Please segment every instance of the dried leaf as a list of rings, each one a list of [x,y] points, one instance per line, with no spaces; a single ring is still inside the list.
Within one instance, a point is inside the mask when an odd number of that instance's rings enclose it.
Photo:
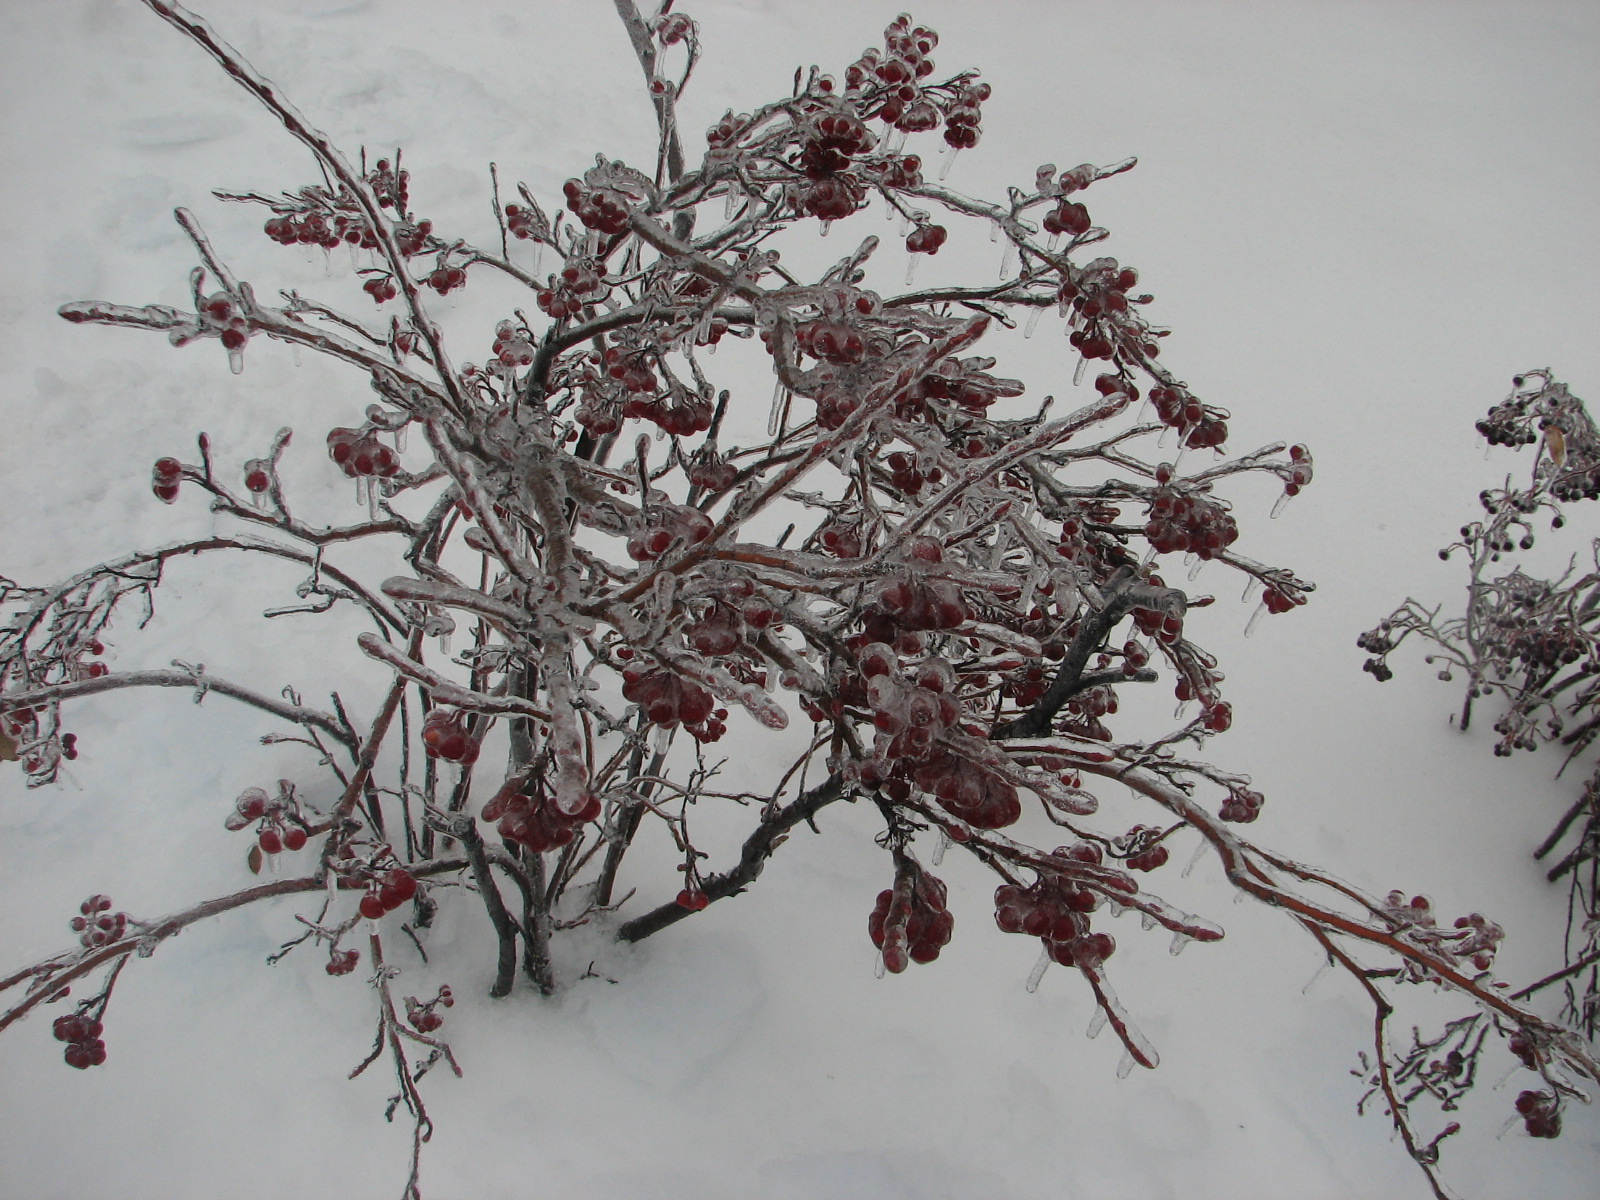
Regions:
[[[259,875],[263,861],[263,854],[259,844],[252,846],[247,856],[247,864],[252,874]]]

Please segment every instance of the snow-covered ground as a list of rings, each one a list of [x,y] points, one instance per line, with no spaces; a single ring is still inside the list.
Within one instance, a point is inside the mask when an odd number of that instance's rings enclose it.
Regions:
[[[953,165],[950,186],[994,197],[1039,165],[1141,159],[1137,171],[1096,186],[1090,205],[1175,331],[1164,354],[1203,397],[1230,408],[1236,451],[1283,437],[1313,446],[1317,480],[1273,522],[1269,487],[1233,489],[1245,552],[1317,581],[1313,603],[1240,638],[1249,608],[1221,602],[1190,628],[1224,660],[1237,721],[1207,752],[1268,794],[1256,840],[1332,869],[1368,891],[1424,891],[1447,915],[1481,909],[1510,931],[1498,971],[1523,981],[1555,967],[1564,901],[1527,859],[1572,792],[1543,759],[1493,760],[1483,730],[1462,737],[1446,724],[1460,696],[1415,660],[1383,689],[1362,673],[1353,638],[1408,594],[1459,603],[1460,574],[1434,557],[1485,487],[1523,460],[1484,456],[1470,426],[1523,368],[1549,366],[1587,400],[1600,399],[1600,246],[1593,199],[1600,190],[1600,9],[1589,3],[940,3],[913,12],[941,32],[940,71],[977,65],[994,85],[981,145]],[[937,964],[878,981],[864,919],[887,873],[865,814],[840,805],[782,848],[754,890],[630,950],[597,933],[562,950],[565,978],[596,971],[555,998],[487,1001],[488,931],[469,906],[447,906],[427,967],[402,959],[408,992],[450,982],[461,999],[445,1029],[467,1075],[425,1081],[438,1132],[423,1162],[430,1197],[1116,1198],[1423,1197],[1427,1187],[1379,1115],[1354,1115],[1371,1014],[1351,983],[1332,974],[1300,994],[1319,966],[1315,946],[1275,911],[1233,902],[1212,861],[1157,888],[1227,926],[1227,940],[1169,959],[1164,938],[1123,929],[1113,977],[1164,1063],[1118,1082],[1114,1039],[1084,1040],[1090,998],[1061,970],[1025,993],[1034,947],[991,928],[988,879],[949,859],[956,937]],[[292,486],[326,487],[321,431],[353,420],[370,396],[363,380],[257,342],[237,379],[211,345],[175,352],[156,335],[68,326],[54,309],[77,298],[183,304],[192,257],[170,210],[192,207],[236,272],[265,291],[322,280],[327,266],[262,238],[259,209],[215,204],[211,188],[272,192],[315,180],[308,157],[201,53],[132,0],[55,0],[0,10],[5,282],[0,287],[0,573],[40,584],[107,556],[217,526],[192,495],[169,510],[149,496],[149,464],[206,431],[230,462],[260,453],[281,424],[303,431],[285,467]],[[302,954],[269,969],[260,960],[296,929],[288,902],[195,927],[125,973],[111,1012],[104,1068],[69,1071],[41,1015],[0,1037],[0,1196],[20,1198],[398,1195],[410,1130],[381,1122],[392,1083],[380,1069],[346,1083],[371,1040],[371,993]],[[488,161],[551,201],[595,154],[647,163],[655,136],[641,81],[610,4],[211,0],[204,15],[345,149],[405,147],[416,203],[440,228],[489,237]],[[12,768],[0,777],[0,971],[67,944],[66,920],[90,891],[146,916],[242,885],[243,854],[220,820],[237,791],[286,769],[255,714],[174,694],[106,696],[73,711],[84,754],[58,788],[25,792]],[[787,91],[797,64],[842,70],[895,14],[857,1],[695,0],[707,52],[681,110],[688,131]],[[184,658],[221,673],[325,695],[339,620],[260,622],[259,582],[182,566],[151,628],[117,643],[120,665]],[[1593,1194],[1600,1121],[1573,1108],[1558,1142],[1535,1142],[1506,1120],[1519,1083],[1492,1072],[1446,1151],[1446,1175],[1466,1196],[1565,1199]],[[1026,352],[1035,390],[1066,389],[1064,342]],[[952,245],[941,262],[997,260],[993,247]],[[368,707],[381,677],[339,687]]]

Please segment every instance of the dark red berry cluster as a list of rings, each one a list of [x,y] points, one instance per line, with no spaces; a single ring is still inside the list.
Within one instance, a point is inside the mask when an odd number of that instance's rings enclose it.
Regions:
[[[424,720],[421,737],[428,756],[469,765],[476,761],[482,741],[471,733],[465,713],[437,707],[430,710]]]
[[[525,367],[533,363],[536,353],[530,331],[509,321],[501,321],[496,327],[495,336],[492,346],[492,352],[498,362],[506,368]]]
[[[104,894],[97,894],[90,897],[80,905],[80,914],[71,919],[70,926],[79,936],[80,943],[87,948],[96,948],[113,943],[125,935],[128,923],[128,914],[124,912],[111,913],[112,900]]]
[[[692,486],[713,493],[725,491],[738,480],[738,468],[728,462],[710,445],[706,445],[696,452],[686,466],[686,474]]]
[[[936,254],[948,238],[948,230],[942,225],[927,223],[919,223],[915,229],[907,236],[905,244],[908,252],[917,253]]]
[[[567,206],[585,227],[609,236],[618,236],[628,231],[630,212],[628,198],[618,191],[604,188],[587,188],[578,178],[566,180],[563,188]]]
[[[1168,463],[1156,467],[1157,487],[1150,493],[1149,516],[1144,531],[1145,536],[1157,553],[1191,553],[1208,561],[1238,539],[1238,527],[1225,505],[1204,495],[1205,487],[1189,488],[1173,484],[1173,470]]]
[[[224,292],[218,292],[207,298],[200,309],[209,329],[217,334],[224,348],[230,351],[242,350],[250,336],[248,323],[231,296]]]
[[[411,996],[404,997],[403,1001],[408,1021],[419,1033],[427,1034],[435,1031],[442,1026],[444,1019],[435,1009],[453,1007],[454,1001],[449,985],[443,985],[433,999],[423,1003]]]
[[[157,498],[168,504],[174,503],[178,495],[183,472],[182,464],[176,458],[164,457],[156,460],[152,472],[152,490]]]
[[[1115,952],[1115,941],[1109,934],[1092,932],[1088,915],[1097,909],[1101,901],[1096,892],[1079,884],[1068,875],[1041,871],[1036,882],[1028,888],[1003,883],[995,892],[995,919],[1001,931],[1039,937],[1053,962],[1069,966],[1098,967]],[[1080,842],[1068,847],[1058,847],[1051,856],[1096,865],[1102,863],[1103,853],[1095,843]]]
[[[592,263],[586,260],[571,260],[558,275],[551,276],[550,282],[536,293],[536,301],[541,310],[557,320],[581,314],[585,307],[600,302],[608,291],[601,274]]]
[[[636,664],[623,669],[623,697],[629,701],[640,705],[647,719],[653,724],[663,728],[674,728],[681,724],[700,740],[715,740],[725,729],[726,710],[720,709],[709,691],[665,668],[650,669]]]
[[[1552,1139],[1558,1137],[1561,1131],[1561,1121],[1559,1100],[1553,1093],[1524,1089],[1513,1103],[1517,1113],[1522,1117],[1526,1131],[1531,1137]]]
[[[380,877],[370,881],[368,890],[359,903],[359,910],[362,916],[372,920],[377,920],[415,897],[418,889],[417,879],[403,868],[394,868],[386,872]]]
[[[627,553],[636,562],[654,562],[666,553],[674,544],[693,545],[703,541],[713,531],[714,523],[706,514],[695,508],[668,503],[656,503],[648,509],[645,516],[646,527],[627,542]]]
[[[80,1070],[103,1064],[106,1059],[106,1048],[101,1036],[104,1028],[101,1021],[78,1014],[58,1017],[53,1023],[53,1032],[56,1040],[67,1043],[64,1053],[64,1060],[68,1065]]]
[[[342,976],[352,973],[358,964],[360,957],[360,952],[354,949],[340,950],[335,948],[330,950],[329,960],[324,967],[326,973],[331,976]]]
[[[799,325],[795,331],[795,341],[803,353],[836,365],[850,365],[860,362],[868,352],[866,342],[859,331],[842,321],[823,319]]]
[[[1219,816],[1222,820],[1239,823],[1249,823],[1257,818],[1265,798],[1261,793],[1240,785],[1230,786],[1228,795],[1220,807]]]
[[[326,439],[330,457],[351,478],[369,477],[392,478],[400,472],[399,456],[392,447],[380,441],[376,429],[357,429],[334,427],[328,434]]]
[[[601,813],[600,799],[592,793],[586,794],[586,803],[575,813],[564,813],[548,792],[541,777],[524,778],[513,776],[485,805],[481,813],[482,819],[497,823],[497,831],[501,837],[518,843],[537,853],[559,848],[572,842],[583,825],[598,819]]]
[[[695,38],[697,31],[696,23],[689,17],[681,13],[671,13],[660,18],[656,26],[656,35],[662,46],[670,46],[685,41],[691,41]]]
[[[924,965],[935,960],[952,935],[954,918],[947,908],[947,889],[942,881],[921,869],[909,855],[897,855],[895,885],[879,894],[868,922],[869,937],[881,953],[885,969],[893,974],[903,972],[912,961]]]
[[[1285,495],[1292,497],[1298,494],[1313,479],[1313,466],[1311,454],[1306,446],[1297,444],[1289,448],[1290,463],[1285,484]]]
[[[1158,385],[1150,389],[1150,400],[1160,421],[1179,432],[1184,446],[1191,448],[1216,447],[1225,442],[1228,434],[1225,411],[1204,404],[1180,386]]]
[[[530,207],[523,207],[513,204],[507,204],[504,208],[507,230],[512,236],[522,240],[546,240],[550,230],[541,213]]]
[[[753,583],[745,579],[730,581],[685,630],[685,635],[690,645],[698,652],[709,657],[719,657],[733,653],[746,643],[747,631],[767,629],[776,620],[777,614],[771,604],[757,593]]]
[[[1117,850],[1123,857],[1124,864],[1131,869],[1149,872],[1156,869],[1168,862],[1169,852],[1159,841],[1161,830],[1143,825],[1136,825],[1114,841]]]
[[[234,812],[225,819],[225,827],[236,832],[253,823],[258,823],[257,842],[263,854],[277,854],[286,850],[293,852],[303,849],[308,840],[308,833],[298,808],[287,791],[273,797],[260,787],[252,787],[244,790],[237,799]]]
[[[461,266],[440,265],[423,278],[423,283],[442,295],[464,287],[467,280],[467,271]]]
[[[826,552],[842,559],[860,558],[864,550],[863,534],[860,523],[835,519],[827,522],[816,531],[815,539]]]
[[[1128,292],[1137,285],[1137,271],[1120,266],[1114,258],[1099,258],[1078,271],[1068,272],[1059,292],[1060,303],[1071,308],[1069,342],[1086,359],[1112,360],[1120,364],[1144,362],[1159,355],[1158,334],[1132,306],[1150,301],[1148,294],[1130,298]],[[1072,228],[1080,226],[1079,203],[1063,201],[1062,207],[1073,218]],[[1087,220],[1086,210],[1080,219]]]

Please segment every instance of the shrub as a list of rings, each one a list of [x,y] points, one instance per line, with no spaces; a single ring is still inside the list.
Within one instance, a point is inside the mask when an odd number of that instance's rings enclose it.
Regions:
[[[311,914],[282,952],[326,952],[329,976],[366,968],[377,1002],[376,1058],[392,1059],[419,1150],[431,1130],[418,1080],[452,1052],[439,1035],[452,992],[402,997],[389,941],[423,937],[441,903],[480,905],[498,946],[492,995],[555,990],[574,977],[559,936],[586,922],[636,942],[748,889],[790,833],[840,800],[877,809],[886,884],[866,925],[887,973],[933,962],[961,924],[935,871],[951,847],[992,869],[999,929],[1041,941],[1038,975],[1052,962],[1075,971],[1126,1051],[1122,1072],[1158,1062],[1111,986],[1106,917],[1134,909],[1181,947],[1223,932],[1151,891],[1177,834],[1192,828],[1238,890],[1286,911],[1375,1005],[1375,1084],[1410,1152],[1432,1179],[1438,1144],[1414,1133],[1387,1043],[1388,981],[1436,983],[1478,1004],[1554,1090],[1529,1108],[1546,1128],[1594,1062],[1581,1038],[1506,997],[1487,972],[1500,931],[1477,914],[1441,928],[1425,902],[1367,897],[1242,836],[1264,801],[1247,778],[1192,756],[1234,719],[1217,660],[1195,640],[1196,615],[1212,601],[1167,582],[1176,562],[1219,562],[1260,591],[1258,616],[1304,604],[1310,583],[1243,556],[1225,489],[1237,475],[1269,474],[1292,496],[1312,480],[1310,452],[1280,444],[1228,458],[1228,416],[1165,368],[1137,269],[1101,254],[1087,190],[1134,165],[1044,167],[1000,202],[973,200],[929,179],[915,145],[953,156],[980,144],[987,87],[972,73],[938,78],[935,34],[903,16],[841,76],[799,76],[793,94],[714,124],[697,165],[687,159],[674,106],[699,57],[698,28],[680,13],[645,19],[618,3],[659,120],[659,157],[646,171],[603,158],[567,183],[554,216],[527,185],[493,197],[499,245],[478,246],[436,228],[414,204],[402,154],[350,161],[200,19],[166,0],[145,0],[273,112],[314,157],[322,181],[277,194],[218,193],[269,210],[262,231],[284,245],[348,249],[356,266],[318,299],[292,291],[271,304],[230,271],[189,211],[176,214],[196,253],[191,309],[84,301],[61,309],[68,321],[157,330],[243,369],[264,338],[329,356],[361,371],[377,399],[327,414],[327,468],[356,481],[362,513],[346,525],[306,517],[279,470],[306,442],[263,427],[259,457],[223,464],[202,435],[195,457],[156,460],[151,491],[166,504],[201,495],[236,528],[102,563],[49,588],[3,583],[7,622],[0,643],[0,752],[40,786],[80,750],[68,724],[73,703],[126,687],[177,687],[244,703],[284,724],[287,781],[249,784],[219,817],[276,876],[152,922],[95,895],[71,921],[81,944],[0,981],[20,990],[0,1028],[96,979],[53,1028],[75,1068],[104,1061],[107,1006],[123,967],[196,921],[272,897],[305,894]],[[189,666],[111,671],[101,656],[131,606],[156,604],[165,563],[196,555],[298,561],[310,571],[290,611],[358,610],[373,628],[337,647],[349,679],[383,679],[383,701],[361,714]],[[1045,321],[1063,331],[1083,403],[1060,416],[976,348]],[[530,293],[462,363],[429,304],[492,280]],[[886,269],[990,232],[1005,244],[1001,279],[912,289]],[[899,217],[903,248],[866,236],[826,270],[792,270],[814,239],[872,206]],[[806,724],[765,780],[721,786],[724,738]],[[1184,706],[1176,728],[1141,729],[1118,710],[1122,691],[1160,683]],[[671,839],[680,870],[617,894],[629,853],[656,831]],[[726,867],[701,850],[708,829],[738,828],[743,847]]]

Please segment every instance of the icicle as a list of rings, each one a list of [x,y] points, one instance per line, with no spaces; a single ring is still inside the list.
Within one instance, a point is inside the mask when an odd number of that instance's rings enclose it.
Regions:
[[[368,502],[369,487],[368,489],[369,477],[359,475],[355,477],[356,495],[356,503],[361,506],[366,506]]]
[[[379,505],[380,493],[378,481],[375,476],[368,479],[367,500],[367,506],[370,520],[376,522],[379,517]]]
[[[450,655],[451,635],[448,631],[439,636],[438,641],[438,646],[440,654],[446,657]]]
[[[769,418],[767,430],[769,437],[778,437],[787,407],[787,390],[781,380],[776,384],[769,414]]]
[[[1036,992],[1045,973],[1052,961],[1047,949],[1042,951],[1038,960],[1030,972],[1025,984],[1026,990],[1030,993]]]
[[[1087,369],[1088,363],[1088,359],[1080,357],[1074,372],[1073,383],[1075,387],[1080,385]]]
[[[1301,989],[1302,994],[1308,994],[1317,983],[1330,971],[1334,964],[1334,959],[1326,956],[1315,972]]]
[[[1141,914],[1141,926],[1143,931],[1148,931],[1156,926],[1159,922],[1151,913],[1142,911]]]
[[[730,183],[727,187],[725,193],[725,223],[731,223],[734,217],[738,200],[736,189]]]
[[[394,432],[396,453],[404,453],[406,448],[409,425],[402,425]]]
[[[1177,705],[1174,711],[1174,719],[1181,721],[1188,705],[1188,701],[1180,701]]]
[[[821,220],[819,227],[819,236],[826,238],[828,235],[832,225],[832,220]]]
[[[1147,551],[1140,565],[1141,569],[1150,565],[1157,556],[1157,548],[1152,544]]]
[[[235,375],[242,374],[244,367],[243,351],[239,348],[230,348],[228,352],[229,370]]]
[[[532,270],[534,275],[539,275],[542,262],[543,242],[535,242],[533,250],[533,261]]]
[[[959,147],[951,147],[945,157],[939,175],[939,180],[942,182],[947,178],[959,152]]]
[[[1107,1023],[1107,1015],[1104,1008],[1097,1006],[1086,1031],[1086,1036],[1091,1040],[1097,1038]]]
[[[1159,436],[1156,445],[1158,450],[1165,449],[1172,431],[1171,426],[1164,426]]]
[[[652,739],[652,752],[656,755],[666,755],[672,740],[672,730],[666,727],[658,725],[654,729]]]
[[[1287,491],[1279,496],[1269,514],[1269,519],[1276,519],[1281,513],[1291,498]]]
[[[1135,1064],[1135,1060],[1131,1052],[1125,1049],[1117,1068],[1116,1075],[1119,1080],[1126,1079],[1131,1072]]]
[[[947,830],[940,828],[938,842],[931,858],[931,865],[935,867],[941,865],[947,851],[952,844],[952,840]]]
[[[1055,233],[1050,233],[1047,240],[1047,251],[1053,254],[1056,250],[1059,242],[1059,234]]]
[[[1180,877],[1187,878],[1205,855],[1211,843],[1202,837],[1187,864],[1180,873]]]
[[[1247,580],[1245,587],[1241,596],[1241,603],[1248,602],[1253,596],[1260,585],[1260,580],[1253,576],[1249,576]]]
[[[1008,279],[1012,272],[1013,260],[1016,254],[1016,245],[1008,236],[1005,242],[1005,246],[1002,252],[998,278],[1002,280]]]
[[[1251,636],[1259,624],[1267,609],[1264,599],[1258,606],[1245,627],[1244,634],[1247,637]]]
[[[1024,338],[1032,338],[1042,314],[1044,305],[1033,307],[1025,323],[1024,330]]]
[[[301,347],[299,343],[291,343],[291,355],[293,365],[298,369],[302,364]]]
[[[908,261],[905,279],[905,283],[908,287],[912,285],[918,262],[922,255],[915,253],[908,254]]]
[[[1135,424],[1142,424],[1146,418],[1150,408],[1150,402],[1147,395],[1142,401],[1135,419]]]
[[[1169,947],[1169,954],[1173,956],[1179,955],[1193,939],[1188,935],[1181,932],[1176,932]]]
[[[1196,556],[1188,572],[1187,577],[1188,581],[1193,582],[1198,576],[1206,564],[1206,560]]]
[[[886,965],[881,954],[876,958],[874,971],[876,978],[881,980],[886,975]]]

